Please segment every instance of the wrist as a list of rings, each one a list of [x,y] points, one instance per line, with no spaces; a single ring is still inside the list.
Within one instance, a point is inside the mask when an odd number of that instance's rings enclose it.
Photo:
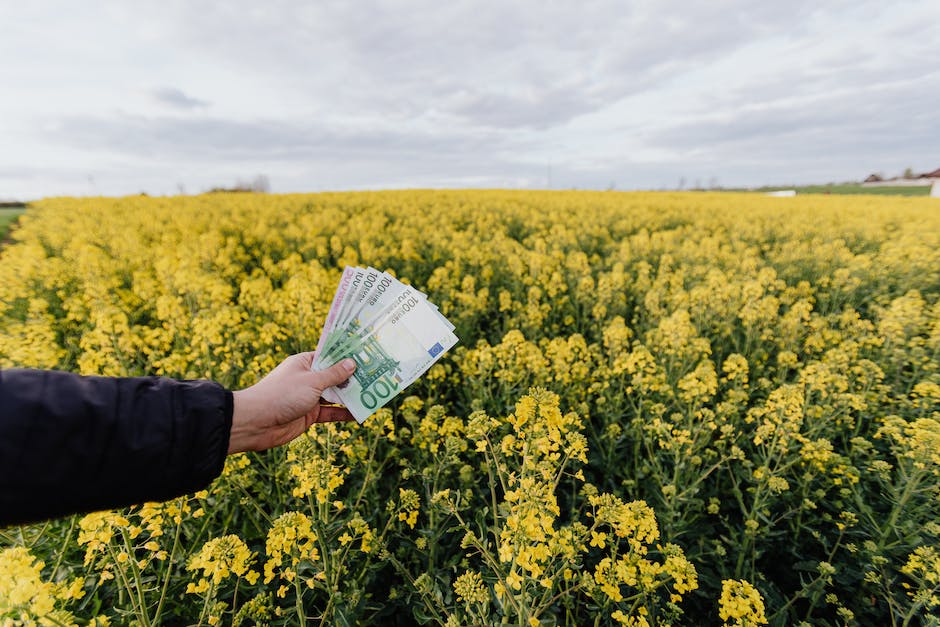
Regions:
[[[250,389],[233,391],[233,412],[228,451],[229,455],[236,453],[257,450],[257,430],[253,428],[253,422],[252,418],[256,413],[254,398]]]

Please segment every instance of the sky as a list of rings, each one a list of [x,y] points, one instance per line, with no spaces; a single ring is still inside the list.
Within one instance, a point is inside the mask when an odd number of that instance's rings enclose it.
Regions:
[[[47,196],[199,193],[265,175],[273,192],[407,188],[663,189],[826,183],[940,168],[940,2],[933,0],[866,1],[642,0],[557,2],[550,0],[402,1],[278,0],[69,2],[0,0],[0,199],[28,200]]]

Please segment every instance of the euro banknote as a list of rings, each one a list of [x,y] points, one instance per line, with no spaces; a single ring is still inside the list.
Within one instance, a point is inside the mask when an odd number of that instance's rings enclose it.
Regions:
[[[386,273],[373,268],[346,267],[342,275],[322,330],[313,365],[314,370],[324,369],[350,356],[356,363],[356,371],[347,383],[324,390],[323,398],[328,401],[345,405],[360,423],[391,400],[422,375],[451,348],[458,342],[453,326],[427,298],[426,294]]]

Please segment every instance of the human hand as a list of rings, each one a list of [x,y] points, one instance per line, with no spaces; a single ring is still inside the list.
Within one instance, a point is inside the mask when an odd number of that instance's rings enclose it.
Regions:
[[[322,405],[321,395],[324,389],[345,382],[355,370],[355,362],[351,359],[346,359],[323,371],[311,371],[314,352],[294,354],[282,362],[260,381],[251,387],[233,393],[234,403],[232,425],[228,454],[246,451],[259,451],[285,444],[300,435],[314,423],[354,420],[348,410],[342,407]]]

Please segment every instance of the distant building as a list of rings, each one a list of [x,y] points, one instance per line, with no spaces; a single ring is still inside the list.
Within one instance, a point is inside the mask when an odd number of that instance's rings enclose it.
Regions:
[[[871,174],[863,181],[862,185],[875,187],[886,186],[928,186],[937,181],[940,181],[940,168],[933,171],[915,175],[911,173],[907,176],[890,178],[886,179],[877,174]]]

